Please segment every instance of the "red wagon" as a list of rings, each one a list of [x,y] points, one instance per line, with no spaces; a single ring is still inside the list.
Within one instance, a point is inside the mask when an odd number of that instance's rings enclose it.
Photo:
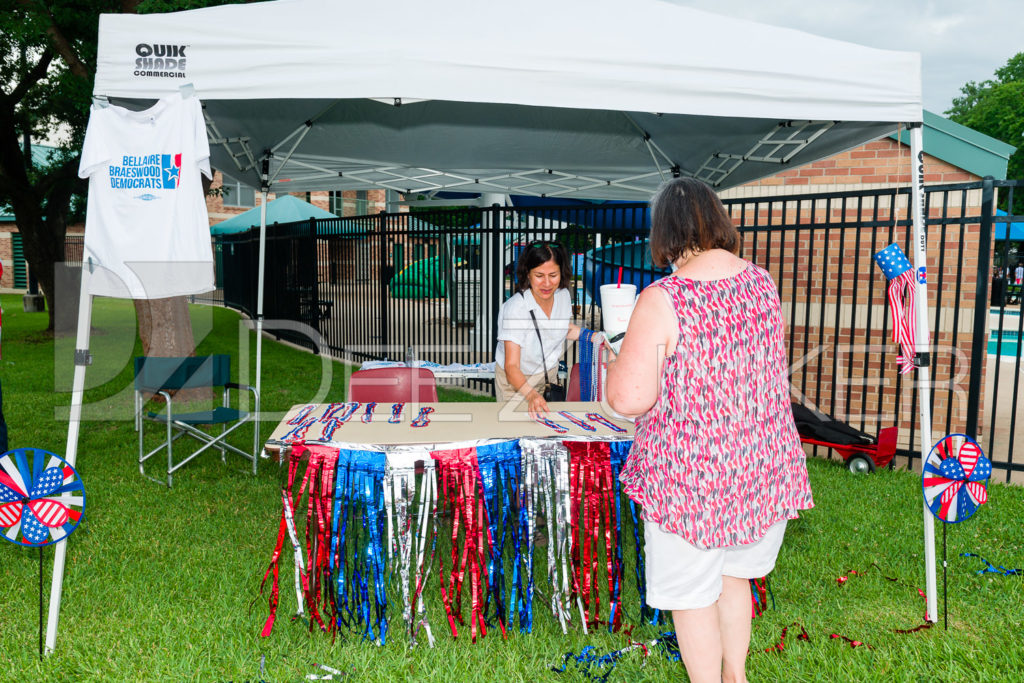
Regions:
[[[794,403],[793,408],[794,418],[803,443],[823,446],[834,449],[843,459],[846,467],[851,473],[872,473],[878,468],[888,467],[895,454],[898,431],[898,427],[894,426],[881,429],[876,437],[834,419],[830,416],[819,411]]]

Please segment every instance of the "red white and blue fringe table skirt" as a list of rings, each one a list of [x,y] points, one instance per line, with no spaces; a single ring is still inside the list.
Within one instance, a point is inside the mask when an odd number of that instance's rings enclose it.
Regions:
[[[474,440],[448,444],[383,446],[295,441],[281,452],[287,459],[287,479],[281,493],[281,513],[276,546],[261,586],[270,608],[262,635],[271,635],[282,594],[292,593],[281,582],[282,565],[293,567],[296,614],[324,632],[354,633],[383,645],[389,637],[433,645],[437,637],[478,638],[498,630],[503,638],[512,630],[530,633],[536,617],[556,620],[562,630],[619,629],[623,622],[624,551],[630,554],[640,603],[628,609],[642,620],[656,622],[659,615],[644,604],[644,574],[639,509],[621,493],[617,477],[632,444],[630,436]],[[622,539],[623,515],[631,516],[632,538]],[[390,596],[400,596],[401,605],[388,602]],[[544,595],[536,586],[543,577]]]

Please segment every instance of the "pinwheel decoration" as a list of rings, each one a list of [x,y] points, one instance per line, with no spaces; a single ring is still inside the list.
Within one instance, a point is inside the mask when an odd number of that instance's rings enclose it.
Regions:
[[[923,466],[922,483],[925,504],[933,515],[943,522],[943,608],[945,629],[949,627],[946,605],[947,559],[946,530],[949,524],[965,521],[973,516],[979,506],[987,502],[987,481],[991,475],[991,464],[976,441],[967,435],[958,433],[945,436],[933,446]]]
[[[19,448],[0,455],[0,531],[8,541],[22,546],[41,547],[63,540],[77,528],[83,516],[85,507],[85,494],[84,487],[76,470],[58,455],[39,449]]]
[[[987,499],[986,481],[991,477],[991,464],[976,441],[964,434],[952,434],[946,436],[933,446],[923,468],[922,483],[925,502],[934,516],[945,523],[957,523],[970,518]]]

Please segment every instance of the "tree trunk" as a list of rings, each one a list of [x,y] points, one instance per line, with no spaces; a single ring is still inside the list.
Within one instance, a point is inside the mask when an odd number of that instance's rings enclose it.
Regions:
[[[65,261],[65,242],[68,212],[72,193],[83,184],[77,176],[78,156],[43,174],[31,184],[23,168],[20,174],[11,174],[5,180],[10,188],[11,204],[23,242],[25,257],[46,298],[49,319],[47,331],[53,333],[55,325],[55,306],[61,304],[56,300],[54,264]],[[3,156],[10,157],[11,151],[5,148]]]
[[[187,357],[193,355],[195,351],[191,322],[185,297],[179,296],[167,298],[143,300],[139,299],[134,300],[138,320],[139,334],[142,342],[144,355],[163,357]]]
[[[48,311],[48,332],[54,332],[55,306],[64,305],[56,301],[54,282],[54,263],[64,262],[64,243],[67,225],[60,219],[53,221],[45,219],[41,209],[42,202],[31,196],[12,201],[19,231],[22,236],[25,258],[45,297]]]
[[[134,303],[137,316],[139,333],[145,356],[164,357],[186,357],[193,356],[195,352],[195,342],[187,302],[184,296],[146,300],[136,299]],[[195,389],[177,393],[176,398],[187,400],[205,400],[212,397],[210,390]]]

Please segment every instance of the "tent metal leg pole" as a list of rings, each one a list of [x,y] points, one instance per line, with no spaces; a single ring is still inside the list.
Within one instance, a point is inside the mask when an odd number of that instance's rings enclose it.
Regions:
[[[262,395],[261,381],[262,377],[262,334],[263,328],[264,294],[266,241],[266,210],[268,190],[265,182],[261,192],[260,233],[259,246],[256,321],[256,353],[255,384],[257,395]],[[266,178],[268,160],[264,158],[264,181]]]
[[[923,127],[919,124],[910,128],[910,143],[913,166],[912,173],[912,190],[910,201],[912,206],[914,263],[918,274],[915,297],[916,326],[915,335],[918,359],[923,360],[916,370],[920,423],[919,427],[921,458],[923,464],[932,446],[932,420],[930,400],[930,339],[928,315],[927,278],[927,235],[924,212]],[[926,584],[927,620],[933,623],[937,622],[936,556],[934,530],[934,518],[922,499]]]
[[[73,384],[65,456],[65,460],[73,467],[75,467],[80,427],[89,339],[91,322],[92,298],[90,286],[92,263],[83,264],[80,291]],[[55,648],[62,592],[62,584],[66,555],[66,539],[55,543],[54,566],[52,575],[45,643],[45,652],[52,653]]]

